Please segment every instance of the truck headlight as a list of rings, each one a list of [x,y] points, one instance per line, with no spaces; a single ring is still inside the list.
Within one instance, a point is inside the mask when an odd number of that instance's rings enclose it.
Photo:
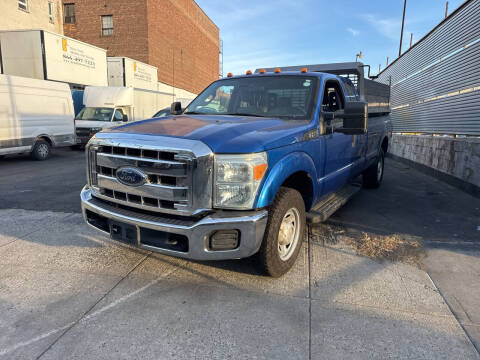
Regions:
[[[234,155],[215,155],[214,197],[214,207],[232,209],[252,209],[260,183],[268,167],[267,154],[263,152],[261,153]]]

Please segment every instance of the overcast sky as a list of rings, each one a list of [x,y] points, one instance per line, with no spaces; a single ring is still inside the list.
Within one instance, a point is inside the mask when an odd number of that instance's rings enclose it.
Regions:
[[[380,63],[384,68],[387,55],[391,61],[398,56],[403,0],[328,0],[239,0],[235,1],[215,0],[196,0],[199,5],[216,24],[220,30],[220,37],[223,41],[224,63],[224,76],[229,72],[236,74],[244,73],[248,69],[292,65],[353,61],[357,52],[362,51],[364,55],[363,62],[372,66],[375,74]],[[407,0],[406,20],[404,33],[403,50],[408,48],[412,32],[414,42],[418,40],[444,18],[446,0]],[[449,0],[449,13],[462,4],[464,0]]]

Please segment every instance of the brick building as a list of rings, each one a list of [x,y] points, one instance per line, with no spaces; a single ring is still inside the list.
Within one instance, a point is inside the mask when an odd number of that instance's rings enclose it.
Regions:
[[[193,0],[63,0],[64,8],[64,35],[107,49],[107,56],[126,56],[158,67],[158,81],[195,93],[199,92],[219,76],[219,29]]]

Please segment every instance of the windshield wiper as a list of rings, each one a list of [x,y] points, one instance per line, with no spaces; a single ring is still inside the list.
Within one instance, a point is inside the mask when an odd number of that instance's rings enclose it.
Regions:
[[[183,114],[187,114],[200,115],[209,115],[211,114],[201,112],[189,111],[188,112],[184,112]]]

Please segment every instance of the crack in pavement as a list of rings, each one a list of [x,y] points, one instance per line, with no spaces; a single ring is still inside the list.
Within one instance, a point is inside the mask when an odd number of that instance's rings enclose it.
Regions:
[[[39,335],[29,340],[18,343],[6,349],[0,350],[0,356],[3,356],[16,350],[22,347],[27,346],[50,336],[63,330],[66,330],[48,346],[36,359],[40,359],[48,350],[52,348],[55,343],[76,325],[80,323],[82,324],[127,300],[149,288],[179,269],[180,268],[173,268],[142,287],[120,298],[90,314],[88,314],[92,309],[104,299],[126,278],[148,258],[152,253],[146,255],[123,277],[109,290],[85,312],[83,314],[78,320],[68,323],[60,328],[54,329]]]
[[[81,315],[79,319],[78,319],[69,326],[65,326],[63,332],[41,353],[35,358],[38,360],[50,350],[62,337],[66,334],[77,324],[99,303],[109,294],[127,277],[145,261],[151,254],[151,252],[142,258],[127,274],[114,284],[114,286],[110,289],[102,296],[86,311]]]
[[[310,245],[310,232],[308,229],[307,231],[308,236],[307,241],[307,246],[308,268],[308,288],[309,310],[309,333],[308,348],[309,360],[311,360],[312,352],[311,353],[312,343],[312,304],[311,285],[312,281],[311,280],[311,263],[310,250],[311,252]]]
[[[480,350],[476,345],[474,341],[469,334],[462,323],[453,310],[450,304],[447,300],[442,291],[441,291],[428,272],[426,271],[427,276],[429,277],[432,283],[435,287],[449,309],[451,313],[464,333],[466,337],[469,341],[477,355],[478,356],[480,357]]]

